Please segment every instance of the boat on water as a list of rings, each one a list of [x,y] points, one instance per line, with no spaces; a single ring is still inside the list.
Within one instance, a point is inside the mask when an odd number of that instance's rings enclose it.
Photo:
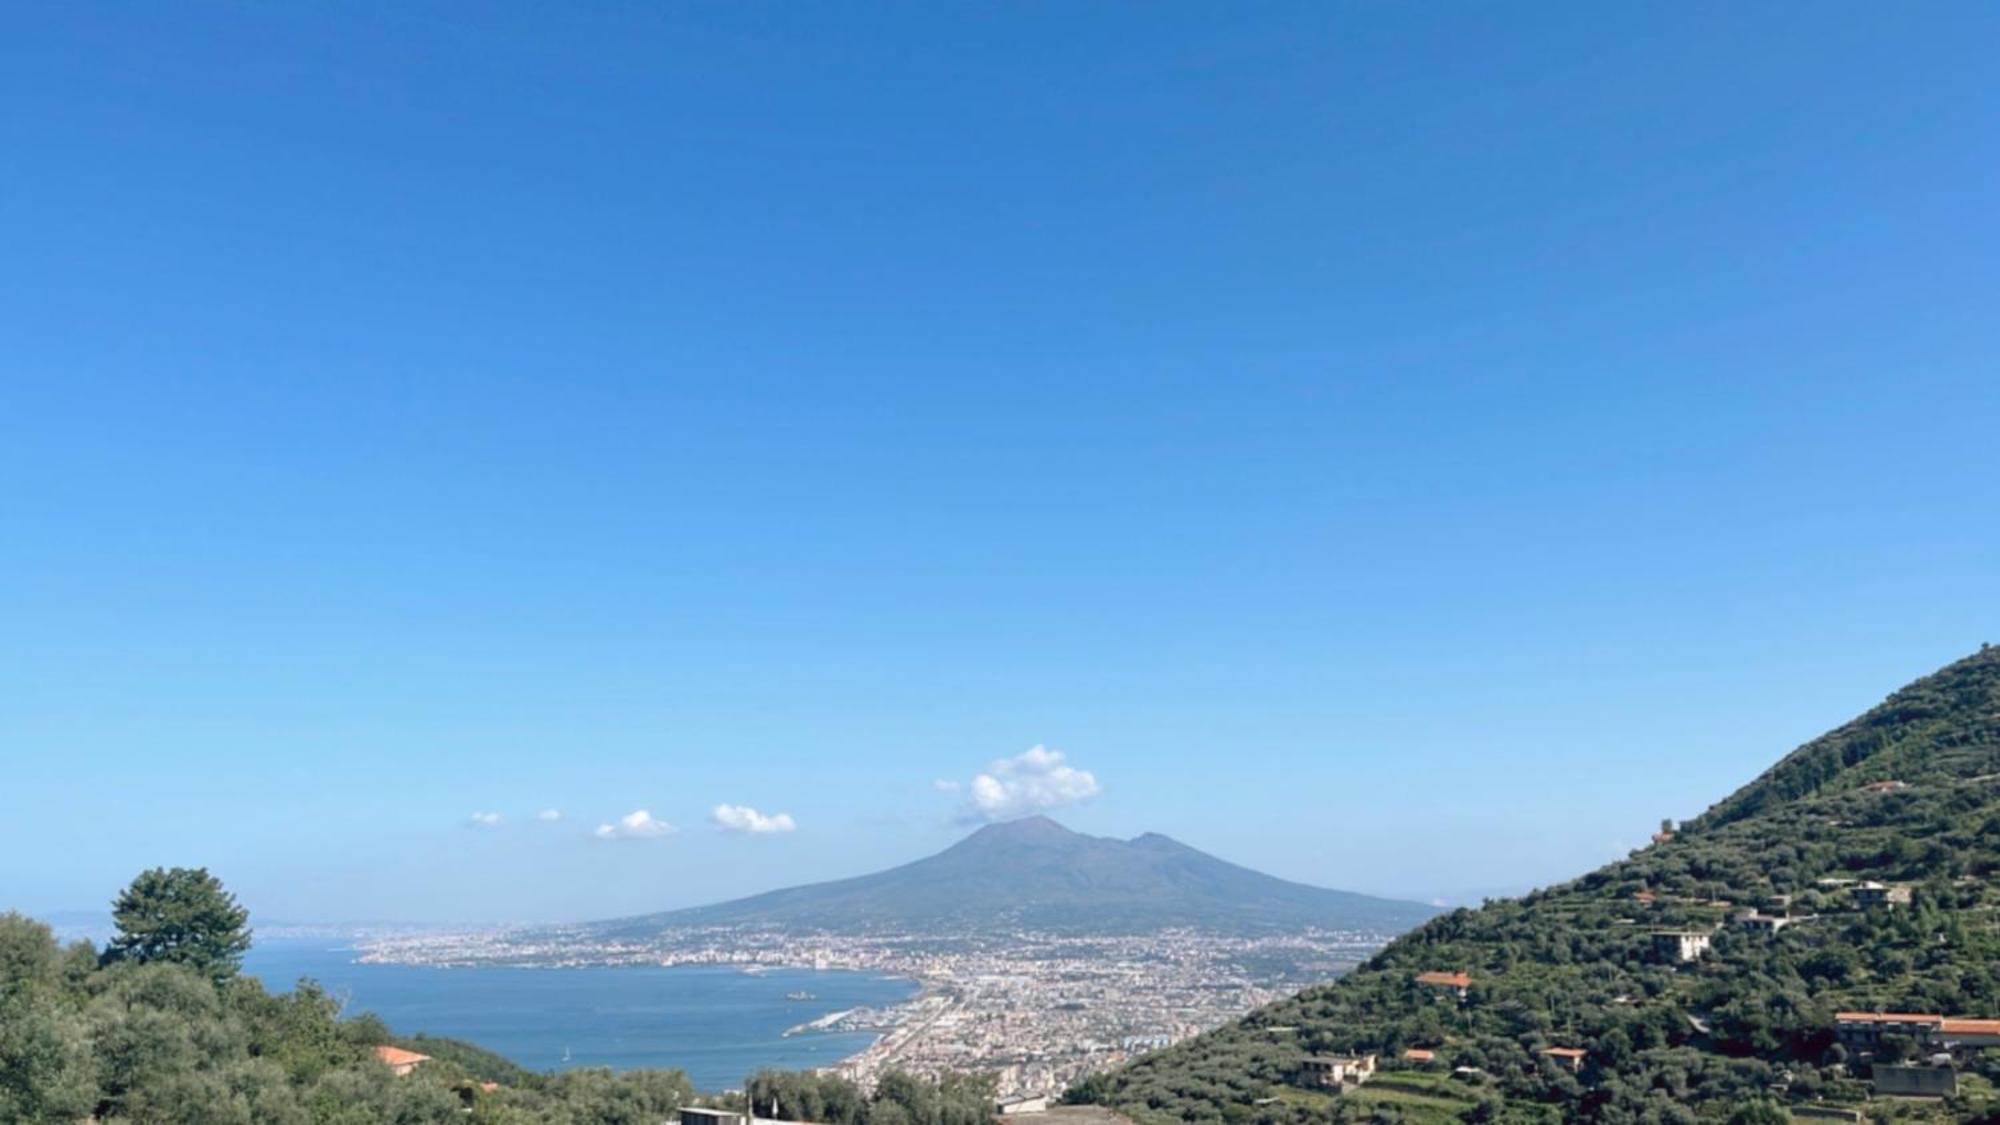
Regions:
[[[786,999],[790,1001],[809,1001],[817,998],[815,994],[807,991],[800,990],[786,993]]]

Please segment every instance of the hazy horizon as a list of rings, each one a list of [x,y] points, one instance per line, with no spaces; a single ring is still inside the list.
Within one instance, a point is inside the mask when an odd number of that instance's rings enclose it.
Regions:
[[[973,824],[1042,810],[1092,835],[1158,833],[1294,882],[1427,902],[1546,884],[1590,871],[1903,685],[2000,637],[1999,380],[1996,9],[1683,5],[1661,8],[1327,5],[990,8],[550,7],[45,6],[17,13],[7,38],[0,266],[0,483],[0,909],[92,910],[148,866],[208,866],[261,918],[465,923],[628,916],[876,870],[939,851]]]
[[[261,917],[253,911],[253,926],[274,930],[315,929],[363,931],[375,928],[449,929],[551,924],[606,920],[601,917],[499,917],[474,920],[404,917],[331,916]],[[109,900],[102,906],[94,907],[77,904],[29,909],[28,913],[52,924],[61,935],[108,933],[112,930]],[[1381,897],[1443,907],[1474,906],[1486,899],[1518,896],[1536,888],[1533,884],[1467,890],[1424,898],[1387,892],[1363,892]],[[798,883],[779,882],[764,886],[746,887],[721,899],[665,903],[645,914],[748,897],[794,886]],[[835,874],[833,880],[875,873],[872,869]],[[892,861],[892,866],[930,856],[934,851]],[[957,842],[955,838],[942,845],[946,848]],[[967,829],[959,839],[975,830]]]

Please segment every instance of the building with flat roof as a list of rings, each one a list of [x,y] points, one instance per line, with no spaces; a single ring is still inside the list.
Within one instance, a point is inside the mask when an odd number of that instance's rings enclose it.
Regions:
[[[1736,915],[1732,920],[1738,927],[1766,934],[1775,934],[1785,927],[1803,920],[1784,916],[1766,914],[1754,911],[1745,911]]]
[[[1909,886],[1866,881],[1855,885],[1850,892],[1857,904],[1865,908],[1892,908],[1898,905],[1909,905],[1912,900],[1912,892]]]
[[[1377,1057],[1373,1054],[1358,1056],[1313,1056],[1304,1060],[1301,1069],[1301,1079],[1305,1085],[1337,1090],[1362,1084],[1375,1074]]]
[[[1700,931],[1664,931],[1652,934],[1652,945],[1655,955],[1678,964],[1695,961],[1708,952],[1712,944],[1712,933]]]

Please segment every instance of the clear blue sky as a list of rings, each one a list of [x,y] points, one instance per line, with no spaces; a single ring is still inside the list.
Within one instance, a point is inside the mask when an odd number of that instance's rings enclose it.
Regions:
[[[1315,4],[33,5],[9,16],[0,60],[0,906],[94,907],[147,864],[208,864],[264,918],[579,918],[691,903],[915,858],[963,832],[978,773],[1040,744],[1067,756],[995,775],[998,814],[1043,805],[1087,832],[1160,832],[1290,878],[1413,897],[1459,897],[1577,874],[1707,803],[1904,681],[2000,637],[2000,88],[1992,80],[2000,10],[1989,4]],[[723,802],[791,816],[795,832],[721,832],[709,819]],[[593,838],[640,808],[679,831],[664,838]]]

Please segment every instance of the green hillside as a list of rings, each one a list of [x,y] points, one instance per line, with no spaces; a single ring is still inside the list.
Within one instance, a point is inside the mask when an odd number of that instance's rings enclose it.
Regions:
[[[1872,1093],[1876,1067],[1932,1055],[1934,1045],[1893,1033],[1872,1047],[1835,1037],[1836,1011],[1895,1011],[1961,1017],[2000,1017],[2000,890],[2000,649],[1982,648],[1794,753],[1664,841],[1565,885],[1437,918],[1393,943],[1353,974],[1079,1085],[1070,1099],[1112,1105],[1149,1121],[1455,1120],[1656,1122],[1781,1120],[1809,1105],[1859,1108],[1872,1120],[2000,1120],[2000,1048],[1961,1046],[1951,1064],[1960,1095],[1947,1100],[1891,1099]],[[1299,1073],[1306,1057],[1376,1054],[1376,1076],[1340,1094],[1304,1086]],[[1713,944],[1687,964],[1655,948],[1657,934],[1703,934]],[[1861,880],[1908,889],[1909,902],[1864,906]],[[1416,979],[1423,972],[1466,972],[1467,994]],[[1736,918],[1748,910],[1791,920],[1776,932]],[[1405,1048],[1433,1049],[1429,1064],[1403,1061]],[[1574,1069],[1545,1048],[1580,1048]]]

